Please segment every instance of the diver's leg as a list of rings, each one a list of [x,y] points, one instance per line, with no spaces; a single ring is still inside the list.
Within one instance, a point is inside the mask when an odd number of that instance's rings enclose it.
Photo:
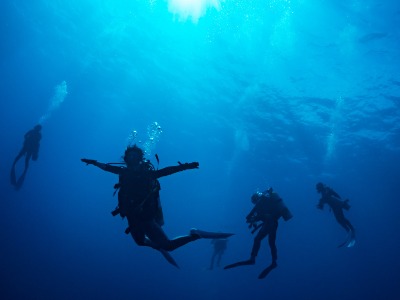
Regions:
[[[348,222],[344,215],[343,210],[341,209],[336,209],[334,210],[333,211],[334,215],[338,223],[348,232],[351,230],[352,226],[350,227],[348,226]]]
[[[334,210],[334,214],[337,221],[346,231],[348,234],[348,236],[345,241],[338,246],[339,247],[344,247],[342,246],[350,247],[354,246],[355,242],[355,232],[354,228],[350,222],[345,217],[342,209],[337,209],[339,210]]]
[[[25,178],[29,165],[30,156],[28,152],[27,154],[24,149],[23,149],[17,157],[14,162],[11,175],[11,183],[15,186],[16,190],[19,190],[22,186],[24,182]],[[25,167],[23,172],[18,179],[19,180],[16,179],[15,170],[15,165],[19,158],[25,154]]]
[[[127,216],[130,233],[135,242],[138,246],[146,246],[154,248],[154,245],[150,243],[150,241],[146,238],[145,233],[145,229],[142,222],[133,222],[129,216]]]
[[[270,227],[269,224],[265,223],[264,223],[254,239],[254,241],[251,253],[251,260],[255,262],[255,259],[258,253],[261,246],[261,241],[268,235],[270,231]]]
[[[355,243],[355,230],[354,228],[348,219],[345,219],[346,224],[350,230],[349,231],[350,235],[349,242],[347,245],[347,247],[352,247]]]
[[[354,229],[350,222],[346,219],[344,217],[344,219],[339,221],[339,223],[347,232],[354,231]]]
[[[276,238],[277,227],[278,223],[274,224],[276,225],[275,228],[271,229],[271,231],[268,238],[269,244],[271,251],[272,260],[271,264],[260,273],[258,278],[261,279],[265,278],[271,271],[277,267],[277,255]]]
[[[172,251],[178,248],[196,240],[200,238],[198,236],[190,235],[185,235],[187,236],[183,236],[177,237],[171,240],[169,240],[169,242],[166,247],[167,252],[168,251]]]
[[[28,152],[27,153],[25,157],[25,168],[23,174],[26,174],[29,167],[29,163],[32,156],[32,153]]]
[[[273,229],[269,235],[269,236],[268,240],[271,252],[272,260],[272,264],[275,264],[276,266],[277,256],[276,238],[276,234],[277,230],[275,229],[274,231]]]
[[[146,242],[146,238],[143,232],[137,228],[134,229],[130,227],[131,228],[130,231],[131,235],[135,242],[138,246],[149,246],[148,242],[147,244]]]
[[[231,233],[213,232],[212,232],[200,230],[195,228],[192,228],[190,231],[190,235],[195,235],[201,237],[199,238],[214,239],[225,239],[235,234]]]
[[[224,269],[229,269],[241,266],[250,265],[254,265],[255,263],[255,259],[259,251],[261,244],[262,239],[264,239],[266,235],[268,235],[270,231],[270,225],[264,222],[261,228],[254,239],[253,247],[252,248],[251,255],[250,259],[243,261],[241,261],[225,266]]]
[[[20,158],[26,154],[26,152],[25,148],[22,148],[14,160],[13,165],[15,165]]]
[[[354,233],[355,232],[354,228],[348,219],[345,218],[344,220],[346,224],[347,227]]]
[[[135,226],[129,225],[130,231],[131,234],[137,245],[150,247],[160,252],[168,262],[178,268],[180,267],[178,265],[172,256],[166,251],[147,237],[146,237],[148,225],[147,222],[143,223],[143,222],[135,222]]]
[[[192,242],[200,238],[200,236],[192,234],[175,238],[171,240],[169,239],[161,227],[154,221],[146,223],[146,234],[149,239],[156,245],[160,248],[168,251],[172,251],[180,247],[185,245],[190,242]]]

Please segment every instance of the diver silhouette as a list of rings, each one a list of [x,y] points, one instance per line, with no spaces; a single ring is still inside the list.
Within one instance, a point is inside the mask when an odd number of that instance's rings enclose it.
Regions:
[[[26,174],[28,170],[30,160],[36,161],[38,158],[38,154],[40,145],[40,141],[42,137],[41,132],[42,126],[39,124],[32,129],[27,132],[24,136],[24,142],[22,148],[14,160],[11,170],[10,178],[12,186],[13,184],[17,190],[21,188],[25,179]],[[17,163],[24,155],[25,157],[25,163],[24,170],[20,177],[17,180],[15,168]]]
[[[268,236],[268,241],[272,258],[271,264],[260,273],[258,278],[261,279],[266,277],[271,271],[277,267],[277,256],[276,237],[278,226],[278,221],[281,217],[286,221],[290,220],[293,217],[291,213],[284,203],[281,197],[270,187],[264,193],[258,192],[252,195],[251,200],[255,206],[246,217],[246,222],[249,223],[249,228],[252,228],[252,234],[259,230],[254,240],[253,247],[252,247],[250,259],[238,262],[225,266],[224,269],[229,269],[241,266],[250,265],[254,265],[263,239]]]
[[[221,239],[213,239],[212,238],[211,243],[213,246],[213,253],[211,258],[209,270],[213,270],[215,259],[216,261],[216,266],[219,267],[220,267],[220,263],[222,258],[222,256],[227,248],[227,245],[228,239],[224,238],[219,238]]]
[[[345,218],[344,214],[343,209],[348,210],[350,209],[350,205],[348,204],[349,200],[347,199],[343,201],[338,193],[331,188],[320,182],[316,184],[316,188],[317,192],[321,194],[321,197],[317,205],[317,208],[323,210],[325,203],[329,206],[334,215],[336,220],[346,231],[348,235],[345,241],[338,246],[339,248],[344,246],[349,247],[353,247],[355,243],[355,230],[353,226],[348,219]]]

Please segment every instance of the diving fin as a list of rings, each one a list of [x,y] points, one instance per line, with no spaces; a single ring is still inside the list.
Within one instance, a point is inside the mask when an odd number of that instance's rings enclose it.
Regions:
[[[338,248],[340,248],[348,244],[348,239],[345,240],[345,241],[338,245]]]
[[[22,187],[23,184],[25,179],[25,174],[27,173],[23,173],[17,181],[15,185],[15,189],[18,190]]]
[[[356,241],[355,240],[353,237],[348,244],[347,243],[346,247],[350,248],[354,246]]]
[[[355,233],[353,230],[350,232],[350,236],[348,244],[347,243],[346,247],[350,248],[354,246],[356,241],[355,237]]]
[[[242,261],[241,261],[225,266],[224,269],[229,269],[241,266],[249,265],[253,265],[255,264],[255,260],[251,259],[248,260]]]
[[[211,232],[199,230],[194,228],[190,230],[190,234],[193,235],[197,235],[202,238],[211,239],[220,239],[227,238],[235,234],[231,233],[227,233],[215,232]]]
[[[168,262],[174,266],[179,269],[179,267],[175,260],[174,259],[170,254],[169,252],[163,249],[159,249],[159,251],[164,257]]]
[[[18,191],[22,186],[25,180],[26,170],[18,179],[15,185],[15,189]]]
[[[351,234],[351,238],[349,244],[348,243],[347,247],[353,247],[355,244],[356,242],[354,229],[353,231],[352,229]]]
[[[338,248],[340,248],[344,246],[348,247],[349,248],[354,246],[355,244],[355,235],[353,231],[349,231],[349,233],[345,241],[339,245],[338,244]]]
[[[273,262],[272,264],[267,267],[267,268],[262,271],[258,277],[260,279],[262,279],[266,277],[271,271],[277,267],[277,264]]]

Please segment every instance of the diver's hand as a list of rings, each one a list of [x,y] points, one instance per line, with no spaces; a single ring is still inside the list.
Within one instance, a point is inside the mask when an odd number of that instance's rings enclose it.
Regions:
[[[178,164],[183,167],[184,170],[190,169],[194,169],[199,168],[199,164],[198,162],[186,163],[182,164],[182,163],[178,161]]]
[[[191,162],[193,163],[189,163],[187,164],[189,169],[198,169],[199,167],[199,163],[197,162]]]
[[[93,165],[98,162],[96,161],[98,160],[87,159],[83,158],[80,160],[88,165],[92,164]]]

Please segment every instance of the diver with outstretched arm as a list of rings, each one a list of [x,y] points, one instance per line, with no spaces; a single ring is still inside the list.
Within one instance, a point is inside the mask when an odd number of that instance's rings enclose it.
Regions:
[[[156,171],[153,166],[149,161],[144,159],[144,151],[135,145],[127,148],[123,158],[126,165],[118,166],[98,162],[95,160],[85,159],[81,159],[84,163],[93,165],[98,167],[105,171],[119,175],[119,182],[115,186],[118,191],[118,205],[113,215],[119,214],[122,218],[126,217],[128,221],[128,227],[126,232],[130,233],[137,245],[142,246],[148,246],[160,251],[169,262],[176,266],[177,265],[168,252],[201,238],[225,238],[233,235],[229,233],[220,233],[208,232],[195,229],[190,230],[189,235],[181,236],[170,240],[162,229],[164,222],[159,193],[161,188],[158,178],[166,176],[182,171],[192,169],[196,169],[200,166],[198,162],[186,163],[168,167]]]
[[[261,245],[261,241],[267,236],[271,253],[272,261],[270,265],[260,273],[258,278],[261,279],[267,276],[271,271],[277,267],[277,257],[276,236],[279,218],[282,217],[286,221],[292,218],[292,215],[280,196],[270,188],[263,193],[259,192],[255,193],[251,198],[252,202],[255,206],[247,216],[246,219],[246,223],[249,223],[249,228],[253,228],[252,233],[254,233],[259,230],[254,240],[250,258],[249,260],[241,261],[225,266],[224,269],[229,269],[246,265],[254,265]]]

